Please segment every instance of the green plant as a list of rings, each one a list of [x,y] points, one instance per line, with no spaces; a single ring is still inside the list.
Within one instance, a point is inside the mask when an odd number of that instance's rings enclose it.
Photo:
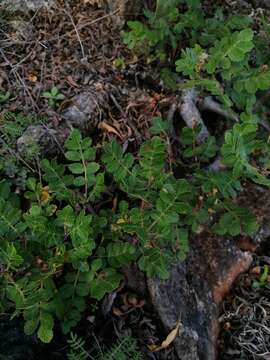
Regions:
[[[10,92],[8,91],[6,92],[0,92],[0,104],[3,104],[9,101],[10,97]]]
[[[131,31],[122,33],[124,43],[138,55],[146,57],[147,61],[150,62],[156,59],[165,60],[167,57],[167,51],[168,47],[172,47],[175,52],[178,48],[180,35],[187,30],[193,29],[194,33],[199,28],[202,23],[201,18],[203,14],[200,9],[200,1],[194,0],[190,0],[186,1],[187,5],[187,10],[184,14],[179,11],[179,5],[185,2],[181,0],[157,0],[156,5],[156,9],[154,12],[147,10],[144,12],[147,19],[147,24],[137,21],[129,21],[127,24],[130,30]]]
[[[127,65],[126,64],[125,59],[121,57],[117,57],[119,58],[115,58],[113,62],[113,66],[118,69],[121,70],[125,70]]]
[[[68,340],[69,348],[70,348],[67,354],[67,356],[68,360],[85,360],[90,357],[89,353],[85,350],[85,340],[81,339],[83,338],[78,337],[78,335],[71,332],[70,335],[70,339]]]
[[[94,357],[88,353],[85,349],[85,340],[79,337],[75,334],[71,333],[70,336],[71,337],[68,341],[70,349],[68,353],[68,360],[86,360],[87,358],[99,360],[142,360],[145,358],[139,350],[137,345],[137,341],[133,338],[129,336],[126,336],[119,339],[116,344],[109,349],[103,352],[99,350],[100,354]]]
[[[267,61],[262,54],[266,49],[262,50],[262,38],[268,30],[268,28],[256,35],[252,27],[252,21],[249,17],[238,15],[226,17],[218,7],[213,17],[206,18],[199,1],[170,1],[158,0],[156,4],[156,12],[145,11],[146,23],[136,21],[127,23],[131,31],[122,33],[124,41],[135,54],[143,55],[146,61],[152,61],[158,58],[164,60],[168,58],[176,58],[176,71],[184,75],[186,83],[179,88],[196,87],[215,96],[228,107],[235,106],[244,111],[251,112],[256,100],[256,91],[265,90],[269,88],[270,72],[268,68]],[[172,63],[167,61],[161,73],[164,83],[175,90],[177,87],[172,72]],[[250,61],[251,53],[254,49],[257,55],[255,67]],[[187,42],[187,38],[190,46],[182,48],[181,44]],[[179,7],[182,3],[187,4],[183,11]],[[262,17],[262,26],[266,26]]]
[[[21,112],[20,113],[8,112],[3,112],[0,116],[0,167],[1,175],[3,175],[10,179],[19,189],[25,189],[25,184],[28,174],[35,171],[33,168],[33,160],[39,156],[39,146],[34,141],[26,147],[23,153],[19,154],[17,150],[17,140],[23,133],[28,126],[33,125],[41,121],[41,119],[37,119],[30,115],[27,115]]]
[[[15,315],[23,314],[25,322],[25,331],[28,335],[36,332],[42,341],[51,342],[55,320],[60,321],[63,333],[68,333],[80,320],[88,300],[93,306],[107,294],[116,289],[120,284],[122,267],[135,262],[150,277],[158,276],[165,280],[168,276],[170,264],[186,258],[188,251],[188,240],[190,232],[199,232],[203,228],[221,235],[253,234],[259,229],[251,210],[240,208],[236,205],[235,198],[245,181],[252,181],[263,186],[269,186],[270,148],[268,134],[260,126],[260,120],[254,109],[257,91],[269,88],[269,71],[266,64],[252,65],[250,57],[256,43],[249,19],[237,16],[227,18],[219,11],[210,19],[203,16],[194,26],[194,20],[203,12],[198,0],[164,2],[159,0],[155,13],[146,12],[148,24],[133,23],[131,32],[124,35],[126,43],[134,50],[143,52],[146,45],[148,60],[162,59],[168,51],[177,59],[175,70],[171,61],[167,62],[161,75],[170,88],[178,91],[195,86],[203,96],[210,93],[218,99],[224,108],[233,107],[239,118],[238,123],[227,120],[223,143],[219,149],[220,140],[213,135],[201,144],[196,140],[200,131],[198,127],[181,129],[179,161],[176,165],[181,165],[181,176],[177,176],[171,157],[170,138],[172,124],[156,116],[150,129],[151,138],[144,142],[135,154],[125,151],[121,144],[115,140],[97,147],[89,137],[83,137],[78,130],[73,130],[65,143],[63,160],[43,159],[39,164],[38,177],[33,171],[25,180],[26,191],[20,187],[20,196],[13,191],[17,184],[7,174],[4,162],[0,168],[0,253],[1,267],[0,290],[0,307],[2,311],[13,311]],[[7,121],[1,127],[2,139],[9,149],[24,128],[25,122],[16,118],[17,126]],[[207,168],[220,151],[221,162],[227,167],[217,171]],[[53,106],[60,100],[58,90],[48,96]],[[176,82],[176,71],[183,75],[184,83],[180,85]],[[188,48],[180,49],[180,42],[189,40]],[[83,347],[83,343],[74,338],[79,350]]]
[[[256,280],[253,282],[252,287],[255,289],[260,289],[265,287],[268,283],[269,271],[269,267],[268,265],[264,265],[264,267],[263,271],[258,280],[258,281]]]
[[[222,234],[227,232],[234,236],[240,233],[253,233],[257,228],[253,216],[231,204],[228,200],[240,186],[237,177],[249,176],[249,172],[238,174],[230,188],[223,186],[224,177],[212,177],[208,172],[203,172],[191,181],[184,179],[176,179],[171,172],[166,171],[166,132],[161,119],[157,119],[151,131],[155,133],[161,132],[160,136],[155,135],[141,146],[137,159],[125,152],[116,140],[104,145],[101,163],[96,162],[97,156],[90,138],[83,138],[78,130],[73,130],[65,144],[65,162],[59,165],[56,160],[42,160],[40,178],[28,177],[24,196],[29,202],[28,209],[22,209],[19,196],[12,193],[12,183],[3,179],[0,184],[0,226],[2,275],[1,280],[1,309],[15,307],[15,314],[23,314],[25,321],[25,333],[32,334],[36,329],[40,339],[46,343],[52,339],[55,318],[59,319],[64,333],[68,333],[80,320],[87,298],[99,300],[107,293],[117,288],[121,279],[121,267],[136,261],[141,269],[149,276],[168,277],[168,265],[177,259],[184,259],[188,250],[188,238],[189,226],[195,231],[202,224],[212,224],[207,212],[210,208],[222,215],[214,230]],[[114,211],[107,207],[95,211],[95,204],[98,204],[104,195],[105,189],[113,184],[117,186],[123,197]],[[232,220],[225,217],[240,218],[232,228]],[[207,199],[204,203],[200,199],[201,194],[207,194]],[[210,178],[208,183],[204,180],[208,175]],[[222,190],[215,192],[216,187]]]
[[[170,90],[181,92],[186,89],[195,89],[203,97],[210,94],[218,100],[222,109],[230,114],[232,110],[239,112],[239,123],[233,125],[228,119],[224,142],[221,148],[221,163],[226,166],[226,170],[212,171],[201,170],[207,164],[217,155],[219,150],[215,136],[210,136],[202,143],[197,143],[197,137],[200,132],[200,127],[183,128],[180,138],[184,168],[193,178],[192,184],[201,189],[202,204],[198,204],[198,216],[191,216],[189,222],[195,232],[199,224],[197,220],[210,226],[209,219],[215,219],[217,213],[222,215],[211,228],[220,235],[227,234],[234,235],[241,232],[250,234],[258,229],[250,210],[236,208],[231,201],[241,189],[241,182],[247,179],[268,187],[270,183],[268,178],[269,170],[269,149],[267,134],[260,127],[260,117],[254,112],[258,91],[264,91],[270,88],[270,74],[268,60],[262,54],[266,47],[262,40],[269,29],[261,18],[263,31],[255,33],[253,29],[253,19],[241,15],[225,16],[221,8],[217,8],[212,18],[205,15],[200,1],[170,1],[158,0],[155,13],[145,12],[145,23],[136,21],[127,24],[131,30],[123,34],[124,41],[135,54],[144,55],[139,58],[143,61],[162,59],[160,76],[164,86]],[[177,81],[177,73],[182,74],[182,82]],[[175,65],[171,60],[176,58]],[[264,137],[264,146],[261,142]],[[230,229],[229,222],[233,225]]]
[[[47,98],[50,106],[53,107],[57,107],[61,101],[65,99],[65,96],[61,93],[59,91],[57,87],[54,86],[48,91],[43,92],[42,96],[45,98]]]

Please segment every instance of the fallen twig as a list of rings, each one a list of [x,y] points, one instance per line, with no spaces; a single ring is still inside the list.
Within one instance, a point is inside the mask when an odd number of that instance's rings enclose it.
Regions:
[[[198,94],[196,90],[194,89],[189,89],[183,91],[179,108],[180,113],[184,121],[189,128],[201,127],[201,129],[197,137],[196,141],[199,143],[203,143],[210,135],[208,130],[204,123],[196,104]]]
[[[212,96],[206,96],[202,101],[200,106],[202,110],[205,110],[213,112],[218,114],[225,118],[235,121],[238,121],[238,118],[236,114],[231,110],[230,109],[228,110],[223,109],[221,104],[220,104],[213,99]]]
[[[79,32],[74,22],[73,18],[69,12],[67,10],[63,9],[64,13],[68,16],[76,33],[77,38],[80,45],[82,56],[83,60],[85,57],[85,53],[84,49],[80,36]]]

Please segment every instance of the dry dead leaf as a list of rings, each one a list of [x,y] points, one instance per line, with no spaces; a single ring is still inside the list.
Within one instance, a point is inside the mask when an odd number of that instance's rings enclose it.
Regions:
[[[49,188],[50,187],[46,186],[44,187],[43,187],[40,198],[41,198],[41,202],[45,204],[49,201],[51,197],[50,193]]]
[[[27,75],[27,79],[31,82],[36,82],[37,81],[37,77],[34,73],[30,73]]]
[[[66,77],[66,82],[67,80],[68,84],[72,86],[72,87],[79,88],[79,86],[74,80],[72,77],[72,75],[71,77],[70,75]]]
[[[154,345],[148,345],[148,347],[152,352],[156,352],[166,348],[174,341],[178,334],[181,323],[180,321],[179,321],[176,326],[169,334],[165,340],[163,341],[161,345],[157,345],[153,344]]]
[[[260,266],[257,266],[253,267],[250,271],[250,273],[259,275],[261,273],[261,269]]]
[[[124,315],[124,313],[119,309],[115,307],[113,307],[112,311],[114,315],[118,316],[119,317]]]
[[[114,128],[110,125],[103,121],[98,125],[99,129],[106,131],[110,133],[112,133],[116,135],[121,139],[122,139],[122,137],[120,133]]]

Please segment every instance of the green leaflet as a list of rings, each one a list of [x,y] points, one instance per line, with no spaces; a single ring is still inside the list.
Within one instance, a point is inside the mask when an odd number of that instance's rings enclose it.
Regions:
[[[136,247],[133,245],[129,243],[111,243],[107,246],[106,250],[108,254],[108,261],[111,266],[116,267],[131,263],[131,262],[136,260]]]
[[[138,263],[139,266],[142,271],[145,271],[148,277],[154,277],[158,272],[160,279],[164,279],[168,278],[169,274],[168,269],[168,264],[166,260],[167,260],[160,250],[161,249],[154,248],[152,249],[146,249],[143,254]]]
[[[54,192],[59,199],[66,200],[72,197],[71,191],[69,187],[73,182],[73,177],[65,174],[65,165],[59,164],[54,160],[50,161],[44,158],[41,163],[41,167],[44,173],[43,177],[49,184],[50,190]]]
[[[9,201],[5,201],[4,199],[0,197],[0,237],[10,237],[11,239],[19,235],[25,228],[24,224],[20,222],[21,218],[21,211],[17,208],[12,206],[12,205]]]
[[[65,154],[66,159],[73,162],[73,163],[67,165],[68,170],[75,176],[72,177],[74,186],[79,188],[84,186],[84,191],[85,201],[92,200],[99,196],[104,190],[104,174],[100,172],[100,165],[94,161],[96,154],[95,148],[91,146],[93,141],[87,137],[83,139],[80,133],[77,129],[74,129],[65,143],[65,147],[67,150]]]
[[[140,158],[139,164],[140,166],[139,174],[149,182],[153,182],[157,176],[159,176],[162,172],[164,167],[166,154],[165,150],[165,146],[161,138],[157,137],[153,137],[150,141],[145,142],[141,147],[139,152]]]
[[[210,55],[209,60],[206,66],[206,69],[209,74],[213,74],[219,66],[220,67],[226,70],[231,66],[231,62],[238,62],[243,61],[247,53],[254,47],[253,40],[254,32],[250,29],[244,29],[239,32],[235,32],[226,36],[219,41],[217,41],[214,47],[209,50]]]
[[[104,154],[102,159],[108,171],[113,174],[116,180],[120,181],[124,179],[131,174],[131,168],[133,164],[134,160],[133,156],[130,154],[124,154],[124,153],[119,143],[114,139],[112,142],[105,145],[104,148]]]
[[[181,59],[180,59],[175,63],[177,72],[181,72],[184,76],[188,76],[192,79],[197,77],[196,76],[200,71],[203,64],[207,57],[207,55],[204,51],[200,46],[201,45],[196,44],[194,48],[187,48],[182,50]]]
[[[253,235],[258,229],[258,225],[256,219],[253,215],[248,209],[242,208],[238,208],[230,207],[229,212],[222,215],[218,223],[213,226],[213,229],[217,234],[222,235],[228,234],[234,236],[241,234]]]
[[[225,199],[230,198],[234,198],[237,194],[242,188],[241,184],[239,180],[234,178],[231,171],[201,171],[194,174],[198,180],[198,183],[201,184],[202,190],[205,193],[212,193],[216,188]]]
[[[250,179],[259,184],[268,186],[270,185],[270,181],[260,173],[256,167],[252,166],[249,162],[249,158],[254,147],[255,147],[256,143],[257,126],[256,123],[245,123],[241,124],[236,124],[231,130],[226,132],[224,145],[222,147],[223,163],[231,167],[232,167],[233,175],[236,179],[242,176]]]
[[[270,85],[270,71],[268,70],[264,70],[260,69],[258,70],[252,71],[248,73],[245,79],[237,80],[239,81],[236,80],[234,84],[234,88],[238,93],[246,91],[250,94],[254,94],[259,90],[265,90],[269,89]]]
[[[24,260],[21,255],[20,256],[14,244],[6,243],[4,246],[4,243],[0,249],[0,260],[1,264],[5,266],[7,271],[11,270],[12,271],[16,271],[23,264]]]
[[[96,278],[91,282],[90,287],[90,293],[92,297],[98,300],[102,299],[106,293],[109,293],[116,289],[119,285],[121,278],[121,274],[117,273],[115,269],[111,268],[107,268],[102,271],[103,272],[98,273]]]
[[[203,143],[199,145],[196,144],[196,138],[200,131],[200,128],[192,129],[185,127],[182,130],[180,137],[181,142],[186,148],[183,153],[183,158],[194,158],[196,161],[207,162],[216,155],[218,148],[216,144],[216,140],[215,137],[211,136]]]
[[[53,318],[51,314],[45,312],[41,312],[40,317],[40,325],[37,333],[40,340],[46,343],[48,343],[52,340],[53,336],[53,330],[54,322]]]
[[[90,356],[94,360],[130,360],[128,359],[137,360],[143,360],[144,358],[143,354],[139,350],[137,342],[133,337],[126,336],[119,339],[110,349],[106,349],[106,353],[99,349],[99,354],[95,357]],[[67,355],[68,360],[86,360],[90,355],[86,350],[86,342],[76,334],[71,332],[68,342],[70,349]]]
[[[150,129],[151,134],[153,135],[157,135],[166,134],[166,133],[169,129],[169,125],[168,122],[164,121],[161,117],[154,117],[153,120],[153,124],[151,128]]]

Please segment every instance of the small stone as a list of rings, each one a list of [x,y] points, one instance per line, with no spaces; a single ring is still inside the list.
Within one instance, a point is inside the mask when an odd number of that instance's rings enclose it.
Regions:
[[[3,0],[0,6],[4,6],[13,10],[23,12],[23,13],[27,13],[30,11],[36,11],[44,7],[48,8],[52,7],[55,3],[55,1],[53,0]]]
[[[108,92],[103,90],[100,83],[98,83],[94,86],[89,88],[89,90],[73,97],[69,102],[69,106],[65,109],[64,109],[62,114],[64,118],[68,125],[78,128],[82,131],[87,130],[92,130],[96,128],[100,120],[101,111],[100,109],[104,108],[108,102]]]
[[[31,148],[37,145],[41,148],[42,152],[45,154],[52,152],[55,152],[55,148],[58,146],[55,143],[55,137],[57,134],[57,130],[47,128],[41,125],[34,125],[28,127],[21,137],[17,141],[17,148],[18,152],[22,154],[26,154],[31,153]]]

